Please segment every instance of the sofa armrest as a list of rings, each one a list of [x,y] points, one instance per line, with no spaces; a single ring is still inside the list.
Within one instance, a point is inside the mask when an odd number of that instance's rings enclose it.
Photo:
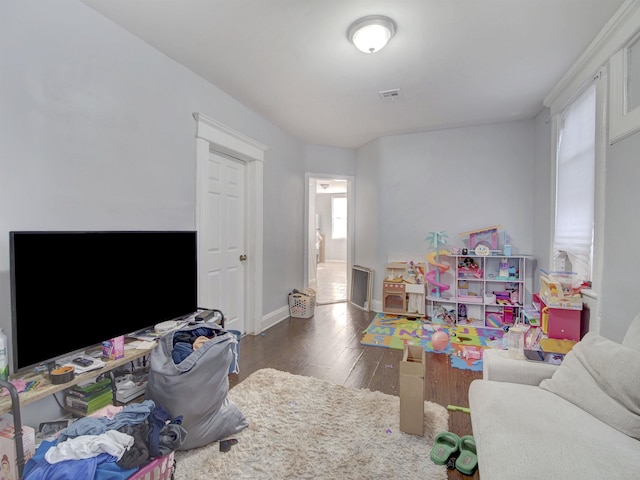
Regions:
[[[483,352],[483,380],[489,380],[532,385],[537,386],[543,379],[550,378],[559,366],[545,362],[536,362],[525,360],[520,360],[509,357],[507,350],[493,349],[485,349]]]

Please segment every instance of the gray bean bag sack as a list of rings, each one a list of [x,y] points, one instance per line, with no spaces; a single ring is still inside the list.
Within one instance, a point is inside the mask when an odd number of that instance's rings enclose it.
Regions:
[[[231,362],[236,360],[234,352],[237,340],[235,335],[224,330],[216,324],[200,324],[185,327],[176,332],[170,333],[161,338],[150,354],[150,369],[145,397],[164,407],[174,417],[183,416],[182,426],[187,432],[186,438],[179,450],[189,450],[228,437],[240,431],[248,426],[246,419],[235,404],[227,398],[229,387],[228,375]],[[215,336],[201,344],[191,353],[183,349],[174,351],[174,335],[194,337],[204,329]],[[181,357],[176,365],[174,358],[178,352]]]

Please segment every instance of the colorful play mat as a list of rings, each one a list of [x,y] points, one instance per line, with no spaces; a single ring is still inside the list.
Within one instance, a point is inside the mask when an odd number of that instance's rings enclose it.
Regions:
[[[487,348],[493,348],[506,349],[506,338],[503,338],[504,332],[500,329],[467,326],[461,325],[442,325],[426,322],[422,319],[414,319],[399,315],[393,315],[378,313],[364,332],[361,344],[397,349],[404,349],[404,344],[421,345],[427,352],[444,353],[450,355],[452,367],[459,369],[477,371],[482,371],[482,351]],[[432,335],[440,329],[449,335],[449,341],[445,349],[435,350],[432,341]]]

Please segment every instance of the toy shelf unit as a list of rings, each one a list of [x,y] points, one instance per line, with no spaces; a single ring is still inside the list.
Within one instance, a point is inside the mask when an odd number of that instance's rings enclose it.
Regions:
[[[527,292],[531,290],[526,273],[527,263],[532,258],[528,256],[486,256],[445,254],[440,256],[439,266],[430,264],[431,269],[428,275],[427,316],[436,323],[440,323],[444,313],[449,320],[453,319],[456,324],[478,327],[501,328],[507,325],[513,325],[521,315],[526,299]],[[434,277],[432,273],[436,269],[440,269],[440,279],[434,283],[430,283]]]
[[[382,304],[383,313],[390,314],[403,315],[419,317],[425,317],[426,304],[425,297],[425,263],[401,262],[386,263],[385,270],[385,276],[383,281]]]

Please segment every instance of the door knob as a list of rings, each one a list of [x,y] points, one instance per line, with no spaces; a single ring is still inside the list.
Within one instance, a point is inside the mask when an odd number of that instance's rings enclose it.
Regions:
[[[247,256],[245,254],[241,254],[239,257],[240,262],[241,261],[245,261],[247,260]]]

